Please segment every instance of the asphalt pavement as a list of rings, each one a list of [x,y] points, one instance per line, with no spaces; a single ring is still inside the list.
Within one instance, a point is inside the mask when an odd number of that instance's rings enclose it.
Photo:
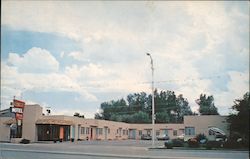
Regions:
[[[152,159],[150,158],[160,159],[164,158],[169,159],[196,159],[200,158],[207,159],[249,159],[249,151],[216,150],[212,150],[172,149],[159,149],[163,146],[164,142],[162,141],[157,141],[156,146],[160,148],[158,149],[150,149],[151,145],[151,141],[131,140],[124,140],[122,141],[85,141],[69,142],[57,143],[45,142],[41,143],[21,144],[4,143],[0,143],[0,153],[1,159],[27,159],[31,158],[40,159],[65,159],[63,158],[80,159],[92,159],[121,158],[119,159],[128,158],[142,158]]]

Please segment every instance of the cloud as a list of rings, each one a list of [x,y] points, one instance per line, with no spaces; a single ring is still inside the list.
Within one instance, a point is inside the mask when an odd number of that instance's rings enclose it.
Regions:
[[[68,53],[68,55],[66,56],[71,57],[75,60],[82,62],[90,62],[90,60],[86,58],[86,55],[82,52],[78,51],[75,51]]]
[[[45,73],[54,72],[58,71],[59,67],[59,63],[50,52],[44,49],[33,47],[24,54],[21,57],[19,54],[13,53],[9,53],[8,64],[13,66],[17,68],[19,72],[24,73],[31,73],[29,72],[36,73]]]
[[[63,72],[59,72],[58,69],[59,64],[51,54],[47,51],[40,48],[31,48],[28,52],[21,56],[18,54],[10,54],[9,58],[5,61],[1,61],[1,93],[3,93],[3,96],[1,96],[1,101],[3,98],[6,107],[8,103],[14,95],[19,98],[22,98],[22,94],[29,91],[34,92],[75,92],[79,94],[81,98],[87,101],[95,101],[97,100],[96,96],[91,93],[86,89],[82,88],[82,86],[69,76],[68,76]],[[32,100],[31,98],[27,100]]]

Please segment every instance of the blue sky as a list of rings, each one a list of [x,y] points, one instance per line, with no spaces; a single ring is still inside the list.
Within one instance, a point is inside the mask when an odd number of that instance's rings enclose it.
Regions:
[[[150,60],[145,53],[150,52],[154,60],[156,88],[160,90],[173,90],[177,94],[182,94],[187,98],[192,109],[196,112],[198,107],[195,101],[201,93],[214,96],[216,105],[223,116],[229,113],[234,100],[243,96],[249,89],[249,2],[199,2],[195,1],[185,2],[161,1],[126,1],[120,2],[96,1],[92,2],[88,1],[2,1],[1,46],[1,109],[8,108],[12,97],[25,100],[27,104],[37,103],[44,107],[51,107],[53,114],[73,115],[75,111],[79,112],[89,118],[93,118],[94,114],[98,111],[101,102],[125,98],[130,93],[145,92],[150,93],[150,82],[151,78],[150,65]]]

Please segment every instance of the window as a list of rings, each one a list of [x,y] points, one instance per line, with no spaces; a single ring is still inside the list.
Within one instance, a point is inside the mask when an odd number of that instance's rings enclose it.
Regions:
[[[103,133],[103,128],[96,128],[96,135],[102,135]]]
[[[173,130],[173,136],[177,136],[177,130]]]
[[[81,134],[85,134],[85,127],[81,127]]]
[[[124,128],[123,133],[123,135],[126,135],[126,130]]]
[[[209,130],[209,135],[215,135],[215,132],[211,130]]]
[[[103,128],[99,128],[99,135],[102,135],[103,133]]]
[[[156,132],[156,136],[159,136],[160,135],[160,131],[158,129]]]
[[[121,136],[122,132],[122,128],[117,129],[119,130],[119,136]]]
[[[142,133],[142,130],[139,130],[139,134],[141,137]]]
[[[87,126],[86,130],[86,134],[89,134],[89,128]]]
[[[151,135],[151,130],[147,130],[147,135]]]
[[[163,134],[168,135],[168,129],[163,129]]]
[[[108,134],[110,134],[110,128],[108,128]]]
[[[193,127],[185,127],[185,135],[195,135],[195,128]]]

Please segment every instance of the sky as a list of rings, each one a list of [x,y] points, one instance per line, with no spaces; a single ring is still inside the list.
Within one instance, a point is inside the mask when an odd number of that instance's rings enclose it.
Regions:
[[[147,52],[151,54],[154,64],[154,75],[155,87],[159,90],[174,90],[176,95],[182,94],[187,99],[192,110],[197,112],[198,106],[195,102],[199,97],[201,93],[208,95],[213,95],[215,105],[222,116],[231,113],[231,107],[236,99],[242,98],[249,89],[249,1],[243,1],[161,1],[61,1],[11,1],[3,0],[1,7],[1,109],[9,108],[13,97],[23,100],[28,104],[39,104],[45,109],[49,106],[52,114],[73,115],[76,111],[88,118],[94,118],[94,114],[100,111],[100,106],[102,102],[124,98],[130,93],[151,92],[151,71],[150,58],[146,54]]]

